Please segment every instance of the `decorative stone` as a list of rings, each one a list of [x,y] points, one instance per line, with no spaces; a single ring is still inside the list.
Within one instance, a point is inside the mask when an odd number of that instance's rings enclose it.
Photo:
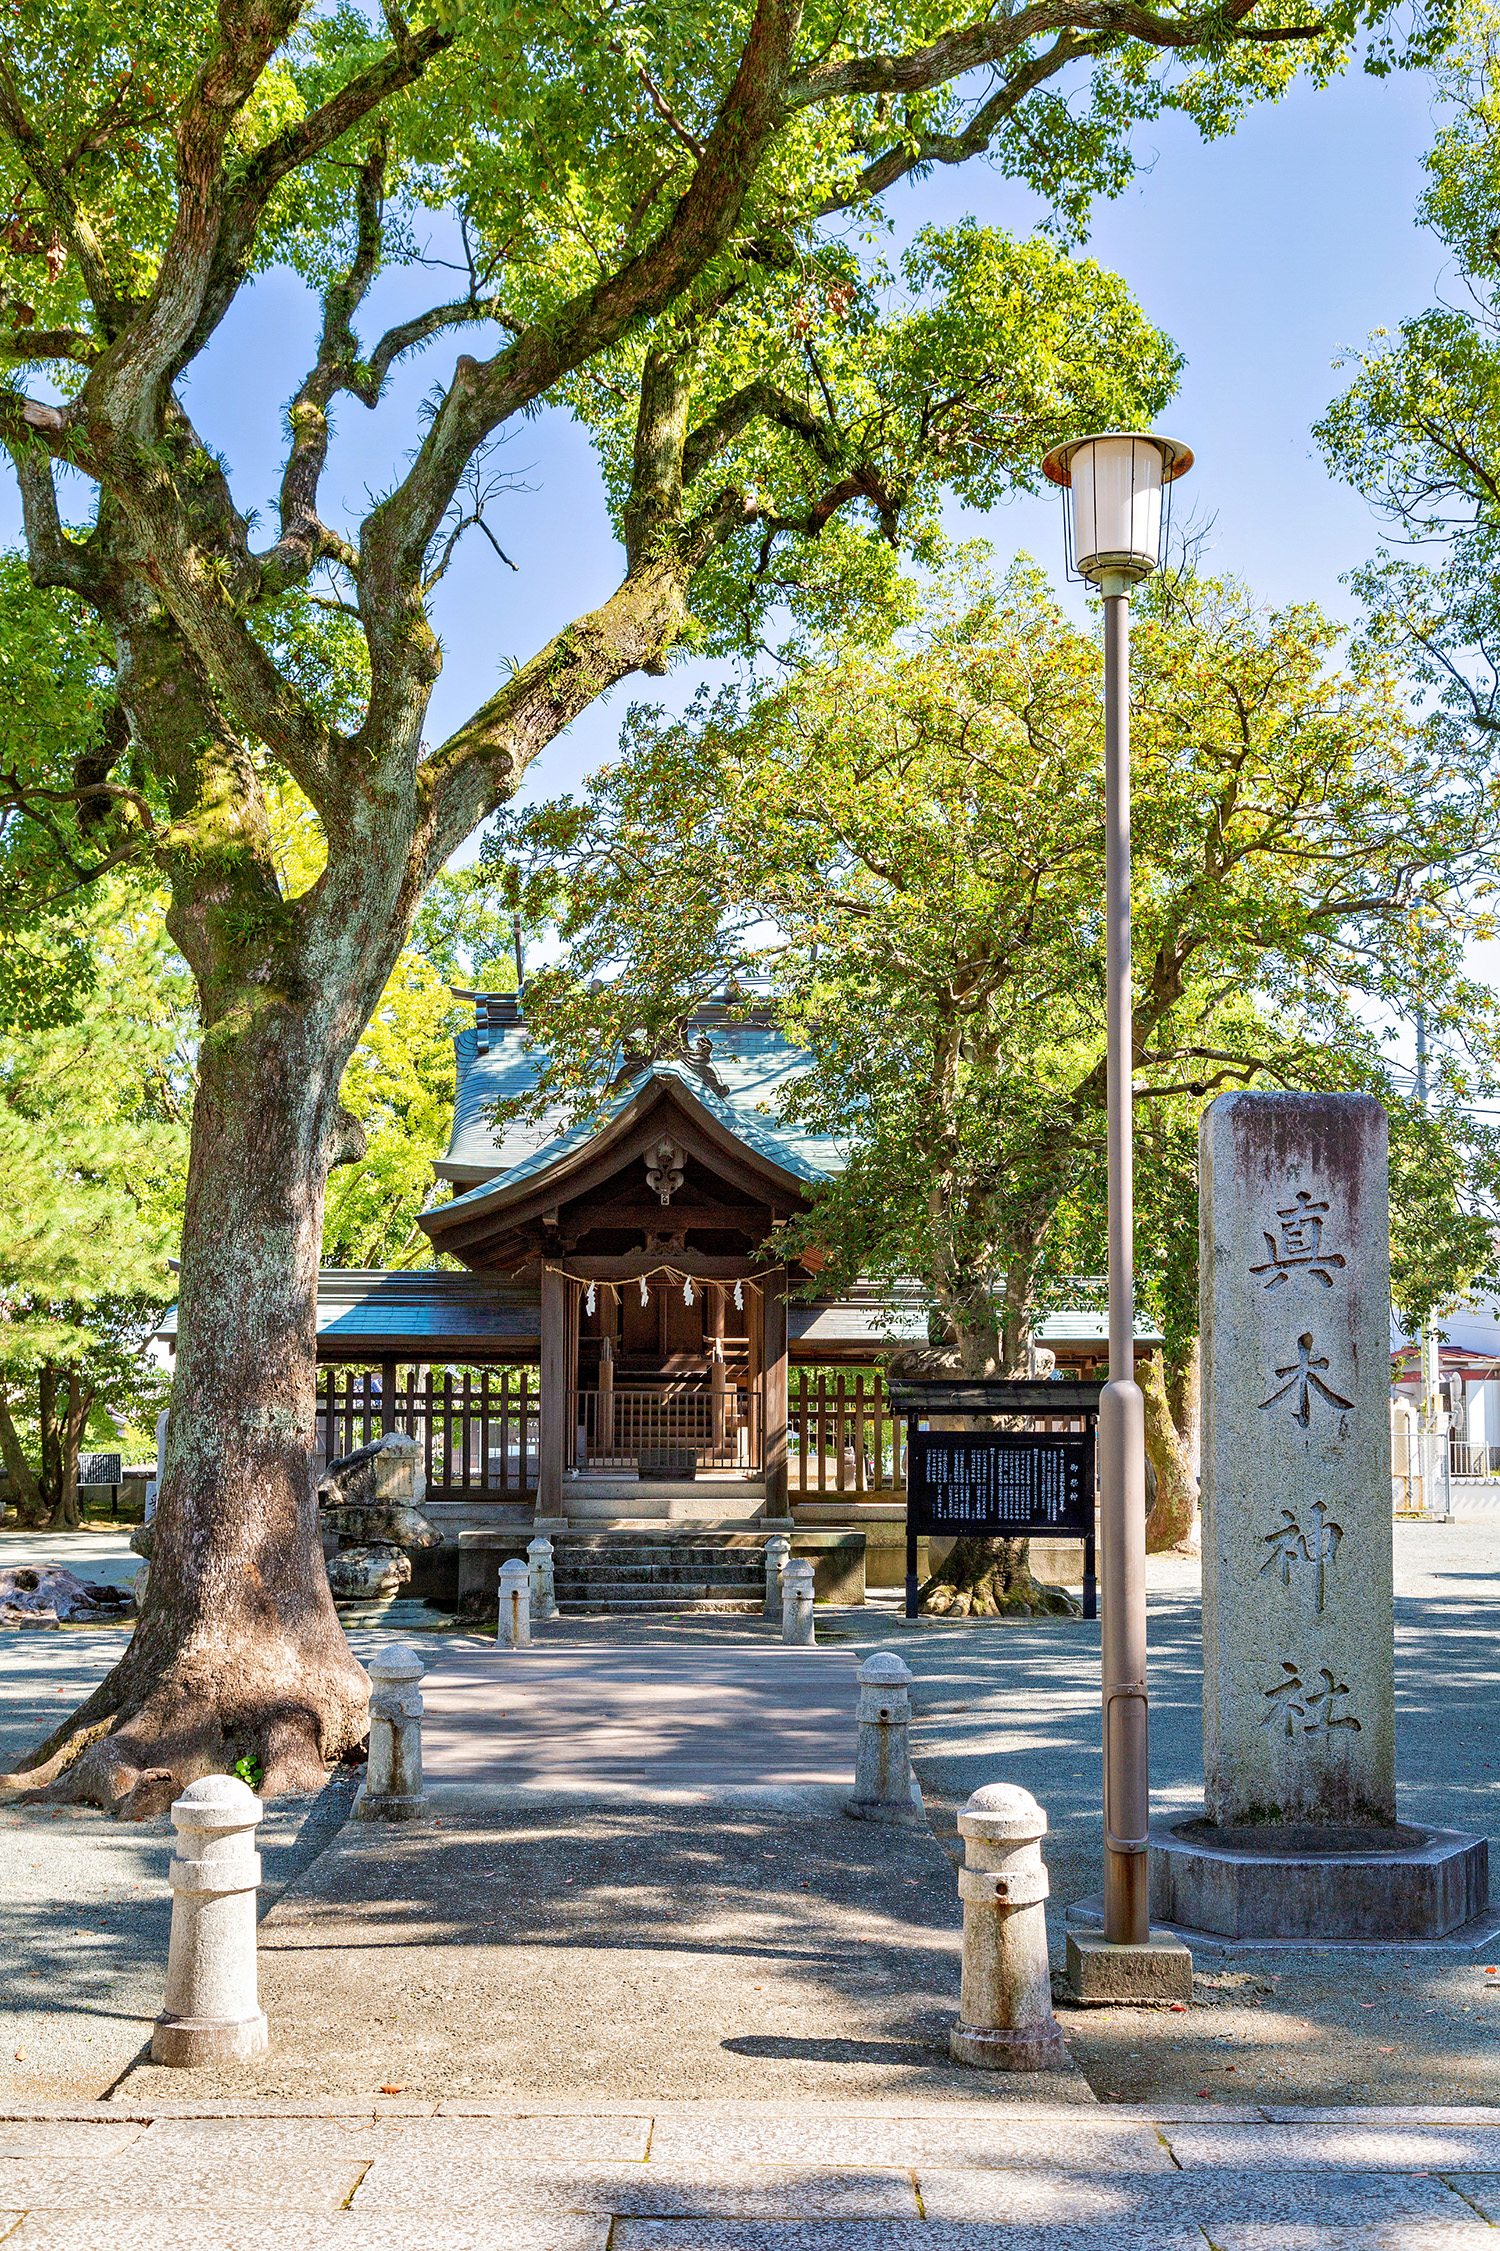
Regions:
[[[499,1573],[499,1601],[498,1640],[502,1646],[521,1647],[530,1644],[530,1573],[527,1561],[513,1558],[501,1565]]]
[[[381,1502],[418,1507],[426,1494],[422,1447],[417,1440],[403,1433],[389,1432],[369,1444],[327,1465],[319,1484],[319,1504],[369,1507]]]
[[[782,1634],[784,1643],[801,1646],[815,1646],[814,1601],[814,1571],[812,1563],[805,1559],[795,1558],[788,1562],[782,1574]]]
[[[768,1539],[765,1546],[765,1591],[762,1614],[765,1619],[780,1623],[782,1616],[782,1575],[792,1553],[789,1537],[778,1533]]]
[[[1205,1797],[1209,1820],[1220,1827],[1392,1825],[1395,1815],[1392,1550],[1389,1455],[1389,1230],[1385,1112],[1366,1095],[1230,1093],[1216,1099],[1200,1125],[1204,1718]]]
[[[859,1688],[855,1791],[844,1810],[850,1817],[905,1826],[925,1825],[925,1813],[910,1763],[910,1687],[913,1676],[896,1653],[878,1650],[859,1667],[856,1677]]]
[[[559,1612],[555,1596],[555,1568],[553,1544],[549,1537],[539,1536],[529,1541],[527,1549],[530,1589],[530,1616],[536,1622],[549,1622],[558,1618]]]
[[[417,1817],[427,1809],[422,1773],[421,1722],[424,1707],[419,1685],[425,1668],[414,1650],[399,1643],[371,1658],[368,1669],[371,1680],[369,1753],[366,1773],[351,1810],[351,1819],[398,1821]]]
[[[350,1601],[397,1595],[411,1577],[412,1567],[409,1558],[400,1547],[386,1542],[342,1548],[326,1561],[330,1589],[336,1601]]]
[[[425,1488],[422,1448],[415,1439],[394,1431],[328,1466],[318,1484],[319,1527],[359,1546],[388,1545],[407,1550],[440,1545],[441,1535],[419,1511]]]
[[[178,1839],[169,1868],[173,1897],[165,2002],[153,2030],[150,2055],[157,2064],[187,2067],[247,2059],[264,2051],[268,2043],[267,2021],[258,2004],[256,1964],[256,1895],[261,1869],[253,1837],[263,1809],[253,1790],[232,1775],[210,1775],[190,1785],[170,1808]]]
[[[977,1789],[957,1818],[966,1853],[957,1888],[964,1906],[960,2021],[950,2030],[950,2051],[956,2060],[979,2068],[1006,2071],[1033,2071],[1063,2067],[1067,2053],[1052,2008],[1045,1910],[1050,1885],[1039,1847],[1048,1819],[1029,1792],[998,1782]]]
[[[0,1625],[43,1628],[65,1623],[113,1623],[130,1612],[134,1600],[130,1592],[122,1588],[81,1580],[61,1566],[17,1566],[0,1569]]]

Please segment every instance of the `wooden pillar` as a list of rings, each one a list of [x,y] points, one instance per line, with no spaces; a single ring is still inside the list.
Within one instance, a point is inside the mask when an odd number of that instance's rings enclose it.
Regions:
[[[567,1337],[566,1346],[566,1383],[568,1404],[566,1420],[566,1462],[571,1469],[578,1466],[578,1405],[580,1340],[582,1316],[582,1288],[571,1281],[565,1281]]]
[[[536,1512],[539,1517],[557,1518],[563,1515],[563,1476],[568,1444],[567,1424],[573,1408],[568,1381],[568,1280],[562,1272],[544,1265],[541,1282],[538,1474]]]
[[[606,1322],[606,1332],[601,1339],[598,1384],[597,1417],[597,1447],[606,1463],[612,1463],[615,1456],[614,1365],[612,1335]],[[606,1314],[610,1311],[606,1299]]]
[[[396,1376],[396,1362],[388,1359],[382,1362],[381,1383],[381,1435],[391,1434],[396,1428],[395,1411]]]
[[[764,1454],[766,1501],[765,1513],[768,1518],[784,1518],[789,1510],[787,1444],[788,1388],[787,1329],[787,1278],[785,1269],[774,1269],[764,1276],[762,1286],[762,1356],[764,1391]]]

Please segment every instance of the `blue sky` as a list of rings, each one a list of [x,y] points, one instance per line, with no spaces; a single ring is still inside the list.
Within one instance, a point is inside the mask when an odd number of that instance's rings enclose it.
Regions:
[[[1188,360],[1182,388],[1163,425],[1194,448],[1198,466],[1179,492],[1179,505],[1215,519],[1210,566],[1243,575],[1267,602],[1311,597],[1346,613],[1339,577],[1369,554],[1380,534],[1361,500],[1325,476],[1309,428],[1337,387],[1335,354],[1428,303],[1442,268],[1439,248],[1412,218],[1434,125],[1430,82],[1413,76],[1374,81],[1356,70],[1322,92],[1299,86],[1281,105],[1252,111],[1234,138],[1205,146],[1181,120],[1167,117],[1140,135],[1141,173],[1127,195],[1098,209],[1089,251],[1125,277],[1147,314],[1173,334]],[[506,656],[524,656],[616,584],[619,563],[589,445],[561,413],[522,423],[503,458],[529,489],[502,497],[493,521],[518,570],[504,569],[481,539],[470,539],[437,604],[446,657],[429,732],[437,740],[491,690]],[[314,304],[298,282],[272,275],[244,293],[187,390],[187,404],[203,436],[227,455],[240,505],[265,510],[274,494],[281,449],[281,409],[313,352]],[[375,415],[345,399],[325,489],[325,513],[355,512],[398,471],[417,400],[449,370],[456,346],[441,343],[401,372]],[[1036,200],[979,164],[898,191],[891,204],[898,242],[919,225],[965,214],[1022,231],[1040,215]],[[665,682],[631,681],[583,719],[534,767],[527,794],[564,790],[613,749],[626,703],[640,695],[683,700],[699,676],[684,669]],[[1023,498],[979,518],[954,509],[953,528],[984,533],[1003,561],[1023,549],[1060,574],[1061,532],[1056,499]],[[361,327],[365,335],[451,286],[457,277],[399,272],[382,280]]]

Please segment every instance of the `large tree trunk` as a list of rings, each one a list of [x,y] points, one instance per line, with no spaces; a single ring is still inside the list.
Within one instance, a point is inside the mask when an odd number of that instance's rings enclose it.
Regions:
[[[75,1530],[82,1526],[78,1474],[82,1435],[94,1397],[93,1388],[86,1388],[76,1369],[62,1375],[62,1396],[65,1403],[60,1414],[57,1410],[57,1391],[53,1392],[52,1410],[56,1427],[57,1482],[53,1497],[51,1528]]]
[[[313,1788],[366,1738],[368,1680],[347,1646],[330,1597],[317,1526],[311,1466],[315,1410],[315,1305],[325,1179],[342,1130],[336,1095],[350,1032],[269,1002],[254,1023],[204,1035],[185,1210],[178,1349],[166,1462],[144,1609],[126,1654],[83,1706],[9,1778],[12,1789],[52,1782],[55,1794],[126,1809],[142,1775],[170,1773],[174,1787],[250,1755],[263,1765],[266,1793]]]
[[[1198,1486],[1191,1459],[1173,1418],[1168,1395],[1168,1377],[1161,1349],[1154,1349],[1137,1371],[1145,1405],[1145,1449],[1155,1480],[1155,1499],[1148,1515],[1146,1531],[1147,1553],[1155,1553],[1182,1546],[1192,1532],[1198,1505]]]
[[[36,1527],[46,1520],[47,1503],[37,1478],[23,1450],[3,1388],[0,1388],[0,1456],[3,1460],[11,1497],[20,1524]]]

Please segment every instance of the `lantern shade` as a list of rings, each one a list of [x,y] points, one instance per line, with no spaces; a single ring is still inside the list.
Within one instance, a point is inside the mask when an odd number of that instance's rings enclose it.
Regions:
[[[1160,566],[1166,487],[1192,465],[1192,452],[1174,441],[1151,434],[1124,432],[1084,437],[1051,450],[1042,464],[1047,477],[1069,490],[1069,530],[1073,567],[1083,577],[1097,584],[1109,573],[1136,581]]]

